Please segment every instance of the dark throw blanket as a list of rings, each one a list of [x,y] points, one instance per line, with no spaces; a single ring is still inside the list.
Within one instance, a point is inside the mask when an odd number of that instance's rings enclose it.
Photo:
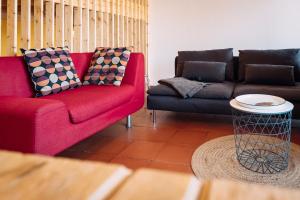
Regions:
[[[195,94],[208,85],[208,83],[206,83],[195,81],[189,80],[185,78],[181,77],[174,77],[176,78],[163,79],[158,81],[159,83],[167,86],[170,87],[176,91],[184,98],[190,98],[194,96]]]

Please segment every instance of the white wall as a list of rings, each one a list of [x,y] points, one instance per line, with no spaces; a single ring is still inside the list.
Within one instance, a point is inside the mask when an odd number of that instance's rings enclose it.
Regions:
[[[300,47],[300,0],[149,0],[149,77],[152,84],[156,84],[157,80],[174,76],[174,59],[178,50],[196,50],[220,48],[251,49],[284,48]]]

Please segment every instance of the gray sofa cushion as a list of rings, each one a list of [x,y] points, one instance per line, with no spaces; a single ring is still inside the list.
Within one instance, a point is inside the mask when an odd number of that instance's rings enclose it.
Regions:
[[[245,65],[248,64],[262,64],[283,65],[287,65],[294,66],[295,68],[295,77],[296,81],[300,81],[300,49],[281,49],[279,50],[240,50],[239,57],[239,78],[237,78],[241,81],[244,81],[245,77]]]
[[[229,102],[229,100],[215,99],[198,99],[194,98],[184,99],[178,97],[170,96],[148,96],[147,99],[147,108],[150,110],[162,110],[180,112],[204,113],[213,114],[224,114],[228,115],[231,114],[231,108]]]
[[[194,80],[204,82],[223,82],[225,81],[225,77],[226,63],[222,62],[218,62],[198,61],[185,61],[183,70],[182,77],[192,80]]]
[[[292,86],[295,85],[294,72],[294,66],[282,65],[257,64],[246,64],[245,67],[245,83],[250,84],[256,84],[277,85],[288,85]]]
[[[220,83],[213,83],[207,86],[195,94],[193,98],[210,99],[230,99],[233,93],[234,87],[234,83],[225,81],[226,82]],[[163,85],[158,85],[150,88],[147,92],[149,94],[155,96],[173,96],[180,97],[180,95],[171,88],[167,86]]]
[[[245,94],[266,94],[278,96],[290,101],[296,102],[300,102],[300,84],[299,82],[294,86],[278,86],[264,85],[244,84],[237,84],[234,91],[234,97]]]
[[[234,79],[233,58],[233,50],[234,49],[231,48],[227,49],[218,49],[214,50],[198,51],[180,51],[178,52],[178,56],[176,70],[176,76],[178,77],[182,76],[184,62],[187,61],[204,61],[219,62],[223,62],[227,63],[226,70],[226,80],[231,81]]]

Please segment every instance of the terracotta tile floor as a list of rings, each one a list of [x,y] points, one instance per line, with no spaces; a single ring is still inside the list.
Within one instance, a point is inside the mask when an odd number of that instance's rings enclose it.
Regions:
[[[194,114],[180,113],[161,111],[157,111],[157,122],[156,127],[153,127],[150,111],[143,109],[133,115],[133,128],[129,129],[125,129],[125,119],[112,126],[77,144],[61,153],[59,156],[81,159],[123,164],[130,168],[135,169],[143,167],[147,167],[192,173],[190,165],[191,157],[196,148],[207,141],[219,137],[232,134],[232,125],[230,116],[221,116]],[[292,135],[292,142],[300,144],[300,128],[294,128]]]

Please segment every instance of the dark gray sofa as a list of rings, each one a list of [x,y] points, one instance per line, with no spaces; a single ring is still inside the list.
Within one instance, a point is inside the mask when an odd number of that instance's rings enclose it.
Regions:
[[[300,51],[286,49],[287,50],[270,50],[271,57],[267,52],[267,61],[260,57],[255,55],[257,52],[250,52],[250,57],[244,56],[241,62],[238,57],[232,57],[232,65],[229,70],[226,71],[226,80],[221,83],[216,83],[209,85],[200,91],[192,98],[184,99],[170,87],[163,85],[152,86],[147,92],[148,93],[147,100],[147,108],[150,110],[160,110],[180,112],[207,113],[205,114],[223,114],[227,115],[231,114],[231,110],[229,102],[234,97],[245,94],[268,94],[282,97],[294,104],[295,108],[293,112],[293,117],[300,119],[300,75],[298,70],[300,70]],[[248,63],[283,64],[291,65],[295,66],[295,85],[291,86],[288,85],[252,84],[245,83],[241,77],[241,67],[245,62]],[[181,76],[180,67],[182,67],[177,56],[175,60],[175,76]],[[190,60],[197,60],[194,55]],[[288,54],[294,54],[291,59]],[[240,54],[245,53],[243,50]],[[204,58],[200,58],[201,61]]]

